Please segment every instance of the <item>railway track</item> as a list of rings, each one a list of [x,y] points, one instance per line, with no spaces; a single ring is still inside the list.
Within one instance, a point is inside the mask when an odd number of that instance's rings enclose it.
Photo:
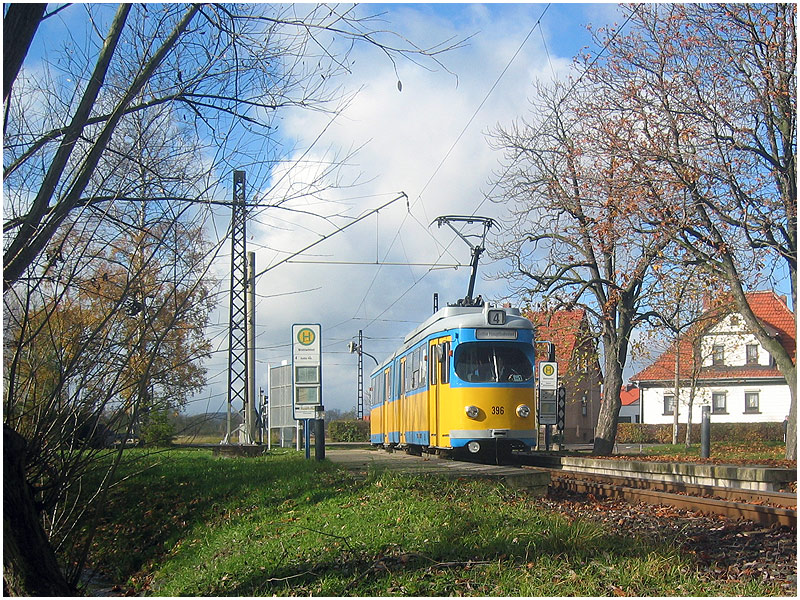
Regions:
[[[781,525],[796,529],[796,494],[780,492],[767,492],[639,479],[580,473],[574,471],[566,472],[556,469],[544,469],[551,473],[551,487],[599,496],[624,499],[629,502],[641,502],[666,505],[707,514],[721,515],[734,519],[747,519],[765,526]]]

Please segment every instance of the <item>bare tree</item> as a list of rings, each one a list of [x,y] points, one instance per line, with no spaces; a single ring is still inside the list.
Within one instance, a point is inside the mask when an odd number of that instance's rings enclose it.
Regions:
[[[349,72],[350,52],[356,43],[372,45],[392,62],[402,57],[437,67],[439,54],[459,44],[455,42],[424,50],[381,28],[381,20],[354,7],[244,4],[240,5],[126,4],[116,7],[88,4],[55,9],[85,12],[86,37],[71,36],[57,60],[25,61],[30,42],[41,23],[56,16],[9,6],[3,26],[27,27],[32,36],[6,36],[4,52],[19,57],[19,66],[5,69],[4,164],[4,588],[10,594],[63,596],[74,593],[91,539],[75,533],[97,516],[123,454],[120,449],[109,462],[95,445],[104,426],[131,435],[142,413],[155,407],[175,406],[204,380],[196,361],[209,349],[202,332],[210,304],[208,266],[218,246],[205,247],[203,239],[209,228],[231,169],[253,167],[263,183],[285,153],[274,134],[281,109],[292,106],[335,113],[344,98],[334,79]],[[284,206],[293,196],[257,199],[250,211]],[[91,469],[102,484],[82,488]]]
[[[669,200],[682,225],[678,239],[687,259],[726,281],[738,310],[763,346],[769,351],[789,384],[792,396],[786,457],[796,459],[796,365],[790,351],[770,334],[756,317],[747,302],[745,291],[772,284],[776,276],[790,283],[794,315],[797,311],[797,229],[796,4],[785,4],[637,5],[631,9],[632,32],[625,36],[600,36],[600,42],[607,46],[607,54],[592,76],[604,95],[626,105],[632,117],[643,124],[639,135],[631,140],[630,151],[652,170],[651,179],[671,178],[686,191],[683,196]]]
[[[692,413],[697,383],[705,357],[701,353],[700,342],[705,331],[716,317],[717,312],[708,310],[712,303],[723,297],[720,283],[700,268],[682,265],[679,257],[673,256],[654,267],[654,277],[657,283],[651,291],[648,302],[655,314],[650,320],[652,326],[647,335],[651,340],[646,344],[652,348],[652,338],[663,338],[665,331],[669,333],[669,353],[674,359],[674,399],[672,444],[678,443],[682,385],[688,387],[689,396],[686,405],[686,417],[687,427],[685,440],[686,446],[690,446]]]
[[[533,296],[544,296],[549,308],[584,306],[592,316],[602,344],[604,395],[596,429],[594,453],[609,454],[613,449],[621,400],[622,372],[627,361],[632,331],[653,314],[645,301],[652,282],[651,271],[671,241],[668,214],[642,215],[639,209],[651,196],[672,194],[670,187],[663,188],[642,177],[638,167],[616,151],[621,140],[631,135],[633,125],[611,107],[598,114],[586,109],[592,88],[555,84],[550,90],[540,85],[532,113],[547,116],[538,124],[519,124],[494,136],[497,145],[505,150],[508,165],[497,185],[504,191],[500,201],[511,204],[514,220],[509,237],[495,254],[511,260],[516,268],[507,275],[521,282],[524,291]]]

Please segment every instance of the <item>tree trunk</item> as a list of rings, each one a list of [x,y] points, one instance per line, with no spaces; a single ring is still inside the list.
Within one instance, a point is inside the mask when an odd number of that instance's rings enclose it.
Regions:
[[[793,358],[785,348],[777,337],[769,334],[763,324],[758,320],[749,304],[732,257],[726,255],[722,256],[724,267],[724,274],[731,287],[732,295],[739,313],[744,317],[745,321],[762,346],[767,350],[774,360],[779,370],[783,375],[790,389],[790,406],[787,431],[785,458],[789,460],[796,460],[797,442],[797,409],[796,405],[797,383],[797,367]],[[797,284],[793,282],[793,293]],[[796,304],[793,308],[796,315]]]
[[[680,393],[680,340],[678,336],[676,336],[675,347],[675,356],[674,395],[673,418],[673,422],[672,445],[678,445],[679,429],[679,415]]]
[[[21,596],[74,596],[76,591],[69,586],[66,581],[42,526],[32,490],[25,477],[26,441],[15,431],[4,423],[3,442],[3,471],[4,481],[3,504],[4,529],[3,533],[4,595]]]
[[[616,438],[618,418],[621,404],[620,395],[622,384],[622,368],[616,351],[608,345],[604,346],[605,357],[605,368],[603,380],[603,393],[600,411],[597,424],[593,448],[593,454],[603,456],[612,454]]]
[[[796,365],[789,373],[783,373],[787,379],[792,378],[794,385],[790,385],[791,396],[790,411],[787,426],[786,443],[785,458],[788,460],[797,460],[797,416],[796,393]]]
[[[694,382],[692,382],[688,404],[687,417],[687,426],[685,436],[685,446],[687,449],[690,448],[692,441],[692,416],[693,404],[695,396],[695,386]]]
[[[35,34],[45,12],[47,4],[43,3],[36,4],[14,3],[9,5],[3,20],[4,39],[3,44],[3,61],[4,65],[3,88],[3,98],[5,103],[9,96],[14,83],[21,68]]]

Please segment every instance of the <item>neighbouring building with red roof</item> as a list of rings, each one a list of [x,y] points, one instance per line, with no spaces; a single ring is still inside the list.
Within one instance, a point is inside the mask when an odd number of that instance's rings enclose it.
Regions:
[[[620,392],[621,407],[619,413],[618,422],[623,423],[640,423],[640,392],[639,388],[631,384],[624,384]]]
[[[686,423],[690,398],[692,406],[691,422],[700,423],[702,406],[710,406],[712,422],[782,422],[789,413],[791,398],[789,386],[770,355],[759,343],[731,302],[720,302],[706,314],[706,319],[679,339],[677,346],[680,382],[677,406],[679,422]],[[651,365],[630,379],[640,387],[640,414],[642,423],[672,423],[676,406],[675,395],[676,348],[675,343]],[[784,298],[771,291],[747,293],[748,301],[754,313],[771,335],[776,337],[796,361],[796,326],[795,319]]]
[[[592,440],[600,408],[602,380],[595,339],[591,334],[585,310],[581,309],[546,312],[525,312],[526,316],[531,320],[536,328],[536,340],[542,342],[552,342],[555,346],[559,375],[559,384],[564,386],[566,393],[564,442],[569,443],[587,443]],[[549,360],[544,344],[537,344],[536,353],[537,363],[541,360]]]

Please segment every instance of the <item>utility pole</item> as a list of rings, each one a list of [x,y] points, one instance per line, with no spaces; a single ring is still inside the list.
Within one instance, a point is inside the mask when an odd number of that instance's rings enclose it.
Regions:
[[[363,380],[363,352],[358,352],[358,388],[357,413],[356,415],[358,420],[362,420],[364,415],[364,410],[363,393],[364,389]],[[358,344],[359,348],[362,348],[363,338],[363,330],[358,330]]]
[[[362,420],[364,416],[364,411],[363,392],[364,388],[363,381],[363,355],[365,354],[374,360],[377,367],[378,363],[377,359],[372,355],[363,351],[363,331],[359,329],[358,336],[358,343],[350,342],[348,345],[349,353],[358,353],[358,380],[357,415],[357,419]]]
[[[255,443],[257,437],[256,432],[256,404],[255,343],[255,299],[255,252],[248,252],[249,266],[248,289],[248,306],[249,310],[248,321],[248,361],[247,366],[248,370],[249,390],[246,404],[245,417],[245,428],[246,436],[245,443]]]
[[[223,444],[229,444],[231,435],[231,412],[233,403],[238,400],[243,408],[247,407],[248,387],[247,383],[248,368],[247,293],[246,218],[245,195],[245,171],[233,171],[233,192],[231,234],[231,260],[229,330],[227,426]]]

